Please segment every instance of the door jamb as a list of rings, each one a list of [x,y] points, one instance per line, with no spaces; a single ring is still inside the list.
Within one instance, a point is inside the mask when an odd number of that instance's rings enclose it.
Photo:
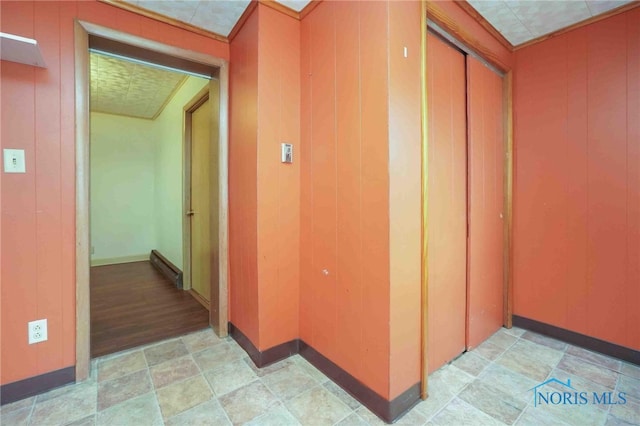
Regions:
[[[227,299],[228,287],[228,97],[229,72],[228,61],[206,54],[168,45],[81,20],[75,20],[74,26],[75,80],[75,96],[76,200],[76,254],[75,258],[76,278],[76,360],[75,372],[76,382],[89,378],[90,368],[90,292],[89,283],[90,267],[89,158],[90,127],[89,96],[89,35],[106,38],[138,47],[195,62],[206,64],[219,70],[220,90],[219,133],[219,206],[218,210],[219,226],[219,282],[216,291],[219,295],[219,305],[217,310],[210,309],[210,324],[214,325],[215,332],[221,337],[228,335]]]

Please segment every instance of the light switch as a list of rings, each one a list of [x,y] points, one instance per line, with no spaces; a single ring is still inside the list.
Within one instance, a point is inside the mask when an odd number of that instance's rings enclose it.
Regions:
[[[5,173],[26,173],[25,160],[25,154],[24,150],[20,149],[3,149],[4,165],[4,169]]]
[[[292,163],[293,155],[293,148],[292,144],[286,143],[282,143],[281,146],[281,162],[284,163]]]

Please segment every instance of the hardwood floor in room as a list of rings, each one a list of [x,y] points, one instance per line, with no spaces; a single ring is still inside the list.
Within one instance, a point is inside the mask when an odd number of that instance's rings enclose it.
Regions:
[[[208,327],[209,312],[187,292],[177,288],[154,268],[148,261],[123,264],[91,267],[91,356],[96,357],[177,336]]]

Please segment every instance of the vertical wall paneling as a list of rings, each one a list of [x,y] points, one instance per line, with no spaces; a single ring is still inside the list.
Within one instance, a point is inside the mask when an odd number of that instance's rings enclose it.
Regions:
[[[467,230],[467,159],[465,58],[464,54],[432,34],[428,34],[427,44],[429,135],[429,180],[428,209],[429,233],[428,239],[429,343],[429,371],[434,371],[464,351],[465,347],[465,335],[467,250],[466,246]]]
[[[516,196],[514,218],[514,245],[515,314],[635,349],[640,348],[637,307],[638,299],[638,270],[639,222],[638,157],[640,141],[638,134],[638,82],[640,78],[638,63],[638,8],[626,12],[517,51],[515,84]]]

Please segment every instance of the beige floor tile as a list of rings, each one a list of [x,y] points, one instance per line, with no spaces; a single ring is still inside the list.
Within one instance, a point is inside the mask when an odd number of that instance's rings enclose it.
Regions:
[[[568,405],[538,404],[538,407],[530,407],[544,417],[556,418],[567,424],[579,426],[600,426],[604,424],[607,416],[607,412],[600,409],[594,405],[589,404],[583,405]]]
[[[508,333],[504,329],[500,329],[489,338],[487,342],[492,344],[502,349],[506,349],[513,345],[518,339],[518,338]]]
[[[627,422],[631,424],[640,425],[640,401],[631,397],[626,396],[626,404],[619,404],[611,406],[609,413],[610,415]]]
[[[300,422],[293,416],[283,404],[280,403],[269,409],[265,414],[255,418],[246,424],[248,426],[300,426]]]
[[[84,386],[80,385],[60,396],[42,401],[37,400],[34,406],[30,422],[34,425],[53,425],[66,424],[83,418],[96,412],[97,390],[95,384],[88,386]]]
[[[202,371],[207,371],[221,366],[232,361],[242,359],[242,354],[240,354],[229,345],[226,343],[221,344],[213,347],[193,354],[192,356]]]
[[[567,354],[566,353],[559,363],[557,367],[569,373],[580,376],[587,379],[600,384],[608,388],[613,389],[615,388],[618,374],[615,372],[605,368],[597,366],[580,358]]]
[[[35,396],[27,398],[18,401],[0,406],[0,414],[3,414],[23,409],[28,407],[31,408],[34,404],[36,400]]]
[[[93,414],[86,417],[73,422],[66,425],[64,426],[95,426],[96,424],[96,420],[97,414]]]
[[[105,381],[121,377],[147,368],[146,360],[142,351],[136,351],[124,355],[106,360],[98,363],[98,381]]]
[[[493,387],[487,385],[479,380],[476,380],[464,389],[457,397],[494,418],[506,424],[513,424],[520,415],[527,405],[524,401],[512,397],[511,395]]]
[[[622,362],[620,372],[624,375],[637,379],[640,379],[640,366],[634,365],[624,362]]]
[[[353,413],[348,416],[337,423],[336,422],[336,426],[370,426],[368,422],[361,418],[357,413]]]
[[[94,390],[97,388],[96,383],[92,381],[87,381],[80,383],[74,383],[63,386],[49,391],[39,395],[37,395],[35,403],[39,403],[63,396],[70,393],[75,393],[84,391],[89,393],[92,389]]]
[[[302,393],[317,385],[317,382],[302,370],[299,366],[294,364],[278,370],[261,378],[262,381],[275,395],[284,400],[289,399]]]
[[[567,352],[569,354],[590,362],[596,365],[604,367],[608,369],[616,371],[620,371],[621,365],[621,361],[601,354],[597,353],[578,347],[572,345],[568,345]]]
[[[221,396],[237,389],[257,379],[257,377],[251,368],[241,359],[237,359],[212,370],[207,371],[204,375],[216,395]]]
[[[189,352],[194,353],[215,346],[224,342],[224,340],[217,337],[217,335],[210,329],[200,331],[180,337]]]
[[[513,326],[511,329],[503,328],[503,331],[516,337],[519,337],[523,335],[523,334],[527,331],[523,329],[518,327]]]
[[[96,419],[96,426],[133,425],[147,425],[154,426],[163,424],[157,401],[153,392],[148,393],[128,400],[98,413]]]
[[[278,399],[261,381],[257,380],[219,398],[220,403],[231,421],[234,424],[247,422],[263,414],[267,413],[269,409],[279,403]]]
[[[335,396],[324,388],[320,386],[317,386],[290,400],[287,405],[290,412],[304,425],[314,425],[318,426],[327,425],[332,425],[344,418],[352,412],[350,408],[343,403]]]
[[[533,399],[533,393],[529,390],[538,385],[538,382],[497,364],[492,364],[479,375],[478,379],[490,386],[500,390],[523,402],[527,403]]]
[[[409,411],[397,420],[393,425],[403,425],[410,426],[424,425],[428,419],[418,411],[414,409]],[[362,407],[355,412],[367,423],[372,426],[382,426],[386,424],[385,422],[370,411],[366,407]]]
[[[444,407],[439,413],[430,420],[430,424],[447,426],[456,425],[492,426],[504,425],[504,424],[463,401],[455,397],[451,402]]]
[[[151,366],[159,364],[169,360],[188,355],[189,353],[184,343],[179,339],[175,339],[144,349],[144,353],[148,365]]]
[[[505,349],[487,341],[485,341],[477,347],[470,352],[481,356],[488,360],[492,361],[496,359],[504,353]]]
[[[630,423],[616,417],[612,415],[609,415],[605,424],[605,426],[638,426],[639,423]]]
[[[149,369],[150,375],[155,388],[158,389],[171,384],[199,374],[201,373],[190,354],[183,357],[177,358],[154,366]]]
[[[332,381],[328,379],[323,385],[327,390],[333,394],[351,409],[354,410],[358,409],[361,405],[361,403],[344,390],[338,385]]]
[[[455,395],[461,391],[465,386],[472,382],[475,378],[474,376],[470,375],[463,371],[452,365],[446,365],[429,375],[429,386],[436,386],[441,385],[440,388],[445,388],[449,390],[449,392]]]
[[[616,388],[618,392],[625,392],[629,396],[635,399],[635,400],[640,401],[640,380],[624,375],[619,375],[617,383],[617,388]]]
[[[473,352],[466,352],[455,360],[452,364],[456,367],[473,376],[477,376],[488,366],[490,362],[486,359],[482,357],[477,355]]]
[[[141,371],[124,376],[111,380],[102,382],[98,384],[98,411],[101,411],[119,403],[123,402],[129,399],[137,397],[146,393],[153,389],[149,375],[149,373],[146,369]]]
[[[231,426],[229,419],[217,400],[211,400],[206,402],[168,419],[165,423],[166,426]]]
[[[434,382],[430,380],[428,382],[428,399],[419,402],[414,408],[414,409],[422,414],[426,419],[430,419],[433,417],[445,406],[453,399],[455,395],[448,388],[445,383],[439,382]]]
[[[536,408],[530,406],[525,409],[523,413],[520,417],[515,424],[519,426],[569,426],[569,424],[558,418],[548,413],[544,413]]]
[[[499,359],[494,362],[532,379],[538,382],[544,381],[563,356],[563,352],[522,339],[521,339],[506,351]]]
[[[299,366],[310,376],[319,383],[323,383],[330,379],[326,376],[319,370],[300,355],[296,355],[292,357],[293,361]]]
[[[532,342],[541,345],[560,351],[565,351],[567,348],[567,344],[558,340],[536,333],[530,331],[526,331],[521,337],[521,338]]]
[[[164,419],[166,419],[186,411],[191,408],[210,400],[214,396],[205,379],[200,375],[179,382],[177,382],[156,391],[158,402]]]
[[[0,425],[25,426],[29,424],[29,420],[32,412],[32,406],[22,408],[0,413]]]
[[[256,376],[261,377],[271,373],[280,369],[294,364],[293,357],[289,357],[285,359],[261,368],[257,368],[253,362],[248,356],[242,359],[247,365],[253,371]]]

